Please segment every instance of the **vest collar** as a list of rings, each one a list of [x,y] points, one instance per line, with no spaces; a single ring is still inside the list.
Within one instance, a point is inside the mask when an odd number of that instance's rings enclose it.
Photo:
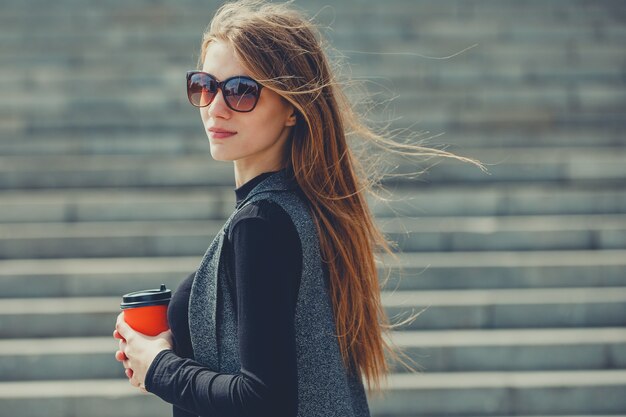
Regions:
[[[239,208],[243,207],[253,196],[264,192],[275,191],[279,192],[297,189],[297,183],[295,179],[289,175],[286,168],[285,168],[269,176],[254,187],[242,201],[238,205]]]

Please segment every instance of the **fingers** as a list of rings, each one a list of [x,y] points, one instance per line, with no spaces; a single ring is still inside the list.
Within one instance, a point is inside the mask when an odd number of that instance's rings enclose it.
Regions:
[[[124,339],[124,338],[121,333],[117,330],[118,326],[122,323],[124,323],[124,312],[121,312],[121,313],[117,315],[117,319],[115,321],[115,330],[113,330],[113,337],[116,339]]]
[[[128,358],[123,351],[116,351],[115,354],[115,359],[120,362],[122,362],[128,360]]]
[[[126,339],[123,335],[122,332],[126,331],[127,325],[124,320],[122,311],[117,317],[115,329],[112,334],[115,339],[119,339],[119,350],[115,352],[114,356],[117,361],[122,362],[123,366],[125,369],[125,374],[133,386],[138,388],[147,393],[143,385],[133,380],[134,372],[130,365],[130,361],[126,353],[127,344]]]
[[[123,320],[123,313],[121,313],[117,316],[116,323],[116,328],[113,332],[113,337],[116,339],[124,340],[125,341],[124,337],[121,335],[117,329],[117,327],[121,320]]]
[[[127,342],[125,340],[121,339],[118,343],[119,347],[119,350],[125,353],[126,351],[127,346]]]
[[[141,390],[142,392],[146,393],[148,392],[145,387],[145,384],[142,382],[133,378],[134,374],[133,370],[131,369],[126,369],[126,374],[129,378],[129,382],[132,386],[137,388]]]
[[[116,329],[117,329],[119,325],[123,322],[124,322],[124,318],[123,313],[124,312],[119,313],[116,319]]]
[[[126,353],[127,343],[121,340],[120,339],[119,345],[119,349],[115,354],[115,359],[123,363],[124,368],[128,370],[131,369],[131,373],[132,371],[130,361],[130,359]],[[129,378],[131,377],[130,375]]]
[[[125,322],[124,317],[122,311],[117,317],[115,329],[117,333],[114,332],[114,337],[118,336],[123,339],[128,340],[133,339],[135,331]]]
[[[170,345],[173,345],[173,335],[170,328],[160,334],[159,336],[164,338],[168,341]]]

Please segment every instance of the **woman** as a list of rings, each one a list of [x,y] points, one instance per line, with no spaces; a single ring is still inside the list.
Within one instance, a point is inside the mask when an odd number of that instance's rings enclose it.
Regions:
[[[365,199],[375,180],[348,146],[347,137],[350,133],[392,152],[404,155],[441,155],[467,160],[442,151],[395,143],[373,132],[360,122],[335,80],[314,26],[286,5],[242,0],[219,8],[203,38],[198,70],[187,73],[188,98],[198,108],[209,139],[211,155],[217,161],[233,161],[238,205],[210,246],[197,270],[181,283],[167,311],[171,330],[152,338],[133,331],[119,314],[113,337],[120,339],[116,359],[122,362],[131,385],[154,394],[173,405],[174,416],[370,416],[363,381],[367,381],[369,393],[381,393],[380,383],[390,371],[384,352],[399,360],[400,351],[382,337],[391,329],[381,302],[375,253],[381,249],[392,255],[392,247],[375,225]]]

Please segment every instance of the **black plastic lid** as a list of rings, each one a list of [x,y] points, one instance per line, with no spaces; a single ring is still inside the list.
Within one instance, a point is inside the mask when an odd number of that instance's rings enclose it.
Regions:
[[[165,284],[161,284],[160,289],[151,289],[134,292],[123,295],[123,300],[120,305],[121,309],[168,304],[171,298],[171,290],[166,288]]]

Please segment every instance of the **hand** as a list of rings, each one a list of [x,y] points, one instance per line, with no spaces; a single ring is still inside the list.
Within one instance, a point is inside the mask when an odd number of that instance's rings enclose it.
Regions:
[[[113,333],[114,338],[119,339],[119,350],[115,352],[115,359],[123,364],[127,376],[131,385],[140,389],[144,392],[147,392],[145,388],[145,379],[147,371],[159,352],[163,350],[173,348],[172,335],[170,330],[163,332],[156,336],[149,336],[133,330],[124,320],[123,312],[118,315],[116,323],[116,328]]]

